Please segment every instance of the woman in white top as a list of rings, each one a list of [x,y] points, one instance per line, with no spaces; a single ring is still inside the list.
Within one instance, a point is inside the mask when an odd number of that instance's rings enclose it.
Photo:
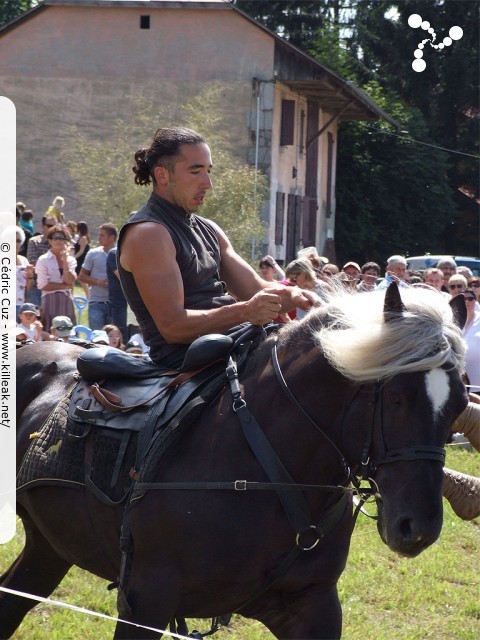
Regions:
[[[50,329],[53,318],[57,316],[68,316],[75,326],[76,320],[72,292],[76,277],[76,259],[67,252],[68,240],[65,228],[57,224],[49,230],[47,237],[50,247],[48,252],[38,258],[35,268],[37,276],[37,286],[42,292],[41,304],[44,315],[44,325],[46,329]]]
[[[467,320],[463,331],[465,340],[467,344],[466,363],[466,371],[470,384],[469,392],[480,393],[480,306],[476,299],[475,294],[472,289],[468,288],[463,293],[467,310]]]

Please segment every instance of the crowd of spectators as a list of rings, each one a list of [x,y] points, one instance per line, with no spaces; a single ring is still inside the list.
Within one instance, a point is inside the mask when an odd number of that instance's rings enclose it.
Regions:
[[[297,259],[286,265],[282,276],[282,269],[271,256],[266,256],[260,260],[259,269],[263,277],[268,268],[268,280],[281,282],[287,285],[296,285],[306,289],[315,290],[321,298],[325,298],[329,289],[340,289],[354,293],[386,289],[394,280],[400,287],[417,286],[433,288],[442,296],[449,300],[458,295],[464,296],[467,312],[467,321],[463,330],[464,336],[467,343],[466,378],[469,389],[473,392],[480,392],[480,277],[472,273],[468,268],[459,266],[451,259],[441,260],[435,268],[429,268],[423,272],[407,270],[407,259],[401,255],[394,255],[387,258],[383,271],[379,264],[369,260],[361,266],[356,261],[348,261],[341,267],[329,261],[327,257],[319,256],[315,247],[308,247],[298,252]],[[296,312],[278,317],[277,322],[287,322],[303,317],[305,313],[297,308]]]
[[[116,260],[116,246],[117,230],[114,224],[106,223],[99,226],[97,244],[91,240],[88,224],[84,221],[66,220],[63,210],[65,199],[57,195],[41,219],[41,232],[35,232],[33,212],[22,202],[16,203],[16,338],[19,343],[27,341],[49,341],[88,342],[108,345],[134,354],[145,355],[149,352],[137,327],[127,323],[127,304],[119,281]],[[88,320],[80,324],[86,314]]]
[[[17,340],[45,341],[52,340],[75,341],[86,339],[95,344],[103,344],[133,353],[149,354],[139,329],[127,323],[128,308],[118,276],[117,261],[117,228],[111,222],[99,225],[97,243],[92,240],[87,222],[66,220],[63,210],[66,200],[61,196],[56,196],[41,219],[41,232],[35,232],[33,212],[22,202],[17,202],[16,253],[16,288]],[[454,260],[447,258],[423,272],[408,271],[406,258],[401,255],[389,256],[383,270],[377,262],[368,261],[361,265],[351,259],[341,266],[320,255],[315,247],[305,247],[298,252],[297,258],[282,268],[271,255],[264,256],[257,267],[264,280],[315,291],[324,300],[330,288],[341,288],[354,293],[385,289],[393,280],[401,286],[429,286],[448,299],[461,294],[465,297],[468,321],[463,332],[467,343],[467,374],[473,390],[480,391],[480,278],[465,267],[457,266]],[[305,312],[298,309],[275,319],[279,324],[303,318]],[[87,324],[81,324],[81,313],[86,308]],[[82,291],[83,296],[76,295],[75,286]]]

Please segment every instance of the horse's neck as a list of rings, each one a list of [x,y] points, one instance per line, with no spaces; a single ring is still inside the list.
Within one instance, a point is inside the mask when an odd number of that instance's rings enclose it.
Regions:
[[[245,400],[250,410],[280,456],[294,451],[294,458],[298,467],[303,482],[318,480],[320,475],[330,474],[332,469],[339,471],[338,455],[333,455],[333,448],[328,443],[327,437],[340,445],[341,431],[340,427],[343,406],[342,387],[338,385],[339,376],[328,363],[319,350],[312,345],[308,350],[281,347],[278,352],[281,374],[289,390],[297,401],[292,399],[275,373],[270,353],[256,363],[255,371],[250,370],[250,374],[243,383]],[[305,416],[302,409],[309,414],[311,421]],[[336,461],[331,466],[333,456]]]

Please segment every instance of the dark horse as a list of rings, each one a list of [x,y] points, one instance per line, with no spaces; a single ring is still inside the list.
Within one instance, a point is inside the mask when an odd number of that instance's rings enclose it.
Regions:
[[[174,617],[212,617],[234,612],[262,621],[277,638],[328,639],[341,637],[341,611],[336,584],[346,564],[353,524],[351,494],[345,489],[362,469],[378,490],[379,534],[389,548],[405,556],[415,557],[438,538],[442,525],[443,450],[451,425],[468,403],[460,375],[465,346],[450,309],[435,292],[405,288],[400,294],[395,284],[384,292],[333,295],[328,303],[264,341],[251,355],[239,382],[248,407],[247,422],[256,420],[289,475],[303,490],[269,490],[266,486],[271,477],[247,443],[239,418],[242,401],[234,412],[229,386],[208,406],[157,471],[153,482],[133,498],[128,511],[132,543],[129,574],[124,586],[121,617],[154,629],[163,629]],[[73,564],[115,583],[120,573],[119,539],[124,507],[107,506],[86,490],[42,485],[19,495],[18,510],[26,531],[26,547],[1,580],[0,586],[47,597],[56,587]],[[31,432],[38,431],[56,402],[73,386],[79,347],[52,343],[27,346],[18,351],[18,459],[22,459]],[[0,591],[0,637],[11,635],[33,604],[31,600]],[[115,638],[155,638],[155,632],[118,622]],[[198,490],[160,485],[166,483],[212,483]],[[237,490],[215,490],[214,484],[231,483]],[[301,508],[288,511],[299,495]]]

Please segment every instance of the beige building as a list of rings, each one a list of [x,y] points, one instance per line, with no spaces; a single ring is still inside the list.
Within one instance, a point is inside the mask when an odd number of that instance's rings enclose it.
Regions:
[[[373,120],[381,118],[398,125],[349,82],[336,75],[232,6],[230,0],[46,0],[0,30],[0,93],[14,101],[17,111],[17,194],[40,217],[57,193],[67,198],[66,217],[101,222],[109,212],[84,211],[62,160],[62,149],[69,144],[68,127],[74,123],[84,132],[101,139],[116,117],[128,118],[132,97],[140,95],[159,105],[166,103],[179,105],[212,83],[221,83],[229,88],[224,107],[236,137],[239,157],[267,173],[271,192],[261,211],[268,232],[262,250],[288,262],[300,247],[314,245],[325,255],[334,251],[337,126],[340,120]],[[150,141],[138,140],[138,147]]]

